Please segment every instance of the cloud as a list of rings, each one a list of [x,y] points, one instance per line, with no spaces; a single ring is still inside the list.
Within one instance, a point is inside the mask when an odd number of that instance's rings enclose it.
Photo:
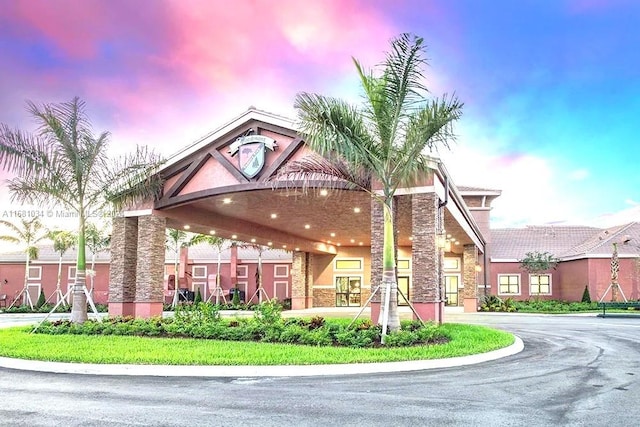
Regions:
[[[572,171],[569,173],[569,177],[571,180],[578,181],[582,181],[589,177],[590,175],[589,171],[585,169],[579,169]]]

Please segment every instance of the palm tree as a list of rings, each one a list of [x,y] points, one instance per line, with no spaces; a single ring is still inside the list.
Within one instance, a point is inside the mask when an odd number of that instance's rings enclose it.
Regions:
[[[94,286],[96,254],[109,248],[110,246],[110,241],[111,237],[104,225],[101,229],[94,222],[87,222],[85,230],[86,245],[91,253],[91,267],[89,272],[90,282],[89,294],[93,295]]]
[[[215,304],[219,304],[219,299],[221,287],[220,286],[221,258],[222,247],[228,240],[217,236],[201,234],[196,234],[189,240],[189,246],[198,244],[205,243],[217,249],[217,263],[216,282],[216,286],[214,291],[215,295]],[[224,300],[224,294],[223,297]]]
[[[12,130],[6,125],[0,125],[0,166],[15,175],[8,185],[13,200],[38,206],[62,206],[77,219],[78,244],[77,249],[76,276],[73,288],[73,305],[71,317],[72,322],[83,323],[87,318],[86,293],[86,243],[85,234],[86,218],[102,210],[118,209],[133,201],[154,198],[161,189],[161,177],[153,173],[160,160],[156,155],[139,146],[134,152],[115,160],[108,157],[109,132],[102,132],[95,137],[85,109],[85,103],[77,97],[71,101],[58,104],[44,104],[40,106],[27,101],[28,111],[39,126],[35,133]]]
[[[4,226],[10,230],[12,234],[0,235],[1,240],[24,245],[26,257],[24,283],[23,288],[18,296],[12,303],[10,309],[22,295],[23,297],[23,305],[29,305],[32,310],[34,305],[28,290],[28,285],[30,261],[38,258],[39,254],[39,249],[36,244],[48,237],[48,232],[37,217],[30,219],[20,219],[19,226],[5,220],[0,220],[0,225]]]
[[[183,247],[189,246],[190,241],[188,233],[184,231],[176,229],[166,229],[166,249],[174,254],[174,272],[175,288],[172,305],[175,309],[178,303],[178,270],[180,250]]]
[[[77,236],[72,232],[64,230],[53,230],[49,232],[48,238],[53,241],[54,250],[59,254],[59,261],[56,288],[55,292],[46,300],[48,301],[55,296],[57,302],[63,301],[65,297],[61,290],[62,267],[63,255],[70,249],[74,247],[77,242]]]
[[[388,329],[397,330],[400,326],[397,308],[397,282],[395,271],[393,200],[397,188],[411,185],[431,173],[429,151],[443,147],[447,148],[453,138],[452,125],[461,115],[462,103],[454,96],[429,99],[427,90],[423,83],[424,77],[423,70],[427,63],[422,38],[407,34],[402,34],[391,41],[391,48],[377,75],[367,70],[354,58],[354,63],[360,79],[365,101],[362,106],[351,105],[342,100],[311,93],[298,93],[294,105],[298,112],[299,128],[308,146],[322,157],[310,157],[291,163],[279,173],[279,177],[302,180],[307,183],[322,179],[326,186],[345,186],[366,191],[383,206],[383,264],[382,285],[384,300],[382,316],[383,341]],[[372,182],[376,182],[376,192],[372,186]]]

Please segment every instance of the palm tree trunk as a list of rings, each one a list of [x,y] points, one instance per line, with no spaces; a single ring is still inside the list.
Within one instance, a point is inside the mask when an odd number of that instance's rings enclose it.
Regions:
[[[89,294],[93,297],[94,284],[95,270],[95,253],[96,252],[92,251],[91,270],[90,283],[90,287]]]
[[[218,305],[219,303],[219,296],[221,292],[221,281],[220,277],[221,265],[221,246],[218,246],[217,266],[216,279],[216,290],[215,288],[216,297],[215,304]]]
[[[27,302],[32,310],[33,310],[33,305],[32,301],[28,292],[28,280],[30,261],[30,255],[28,251],[27,254],[25,268],[24,284],[23,291],[23,305],[27,305]]]
[[[393,211],[392,207],[393,201],[391,197],[385,200],[383,207],[383,216],[384,220],[383,227],[383,262],[382,285],[384,296],[383,314],[382,323],[382,341],[384,344],[384,338],[387,333],[387,330],[396,331],[400,329],[400,324],[399,315],[397,307],[397,283],[395,271],[395,244]]]
[[[178,258],[179,254],[178,249],[175,250],[174,263],[174,294],[172,303],[172,307],[176,307],[178,303],[179,299],[179,288],[178,267],[178,263],[179,265]],[[178,245],[178,242],[176,242],[176,245]]]
[[[88,319],[87,310],[87,301],[85,292],[86,286],[86,271],[85,224],[84,211],[82,208],[80,212],[78,236],[78,248],[76,268],[76,275],[73,288],[73,295],[71,317],[71,323],[83,323]]]

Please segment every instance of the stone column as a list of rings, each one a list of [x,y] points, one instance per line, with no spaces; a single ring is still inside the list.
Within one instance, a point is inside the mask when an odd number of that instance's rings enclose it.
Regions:
[[[478,286],[477,281],[477,274],[476,267],[478,259],[478,251],[475,244],[464,244],[463,261],[463,292],[464,312],[476,312],[478,305],[478,297],[477,290]]]
[[[377,286],[381,285],[382,281],[383,260],[384,228],[383,207],[381,203],[372,198],[371,203],[371,269],[370,274],[371,280],[370,284],[372,293],[375,291]],[[371,301],[371,320],[375,323],[381,323],[380,314],[381,297],[383,289],[379,289]]]
[[[292,309],[299,309],[310,308],[313,306],[312,277],[312,262],[311,254],[305,252],[295,251],[293,254],[291,271],[292,289],[291,295],[292,303],[291,305]]]
[[[117,217],[112,219],[112,230],[110,250],[109,295],[108,309],[110,316],[131,316],[135,315],[134,301],[136,293],[136,275],[138,232],[138,217]]]
[[[444,308],[444,302],[442,295],[443,278],[441,269],[442,263],[442,250],[438,248],[436,236],[441,228],[442,217],[438,213],[439,199],[435,193],[422,193],[412,195],[411,203],[412,215],[412,234],[413,238],[412,257],[412,272],[413,294],[411,299],[416,310],[423,320],[432,320],[439,323],[443,322]]]
[[[137,251],[135,309],[136,317],[150,317],[162,315],[164,299],[164,287],[163,281],[165,257],[165,239],[166,219],[155,215],[146,215],[138,218],[138,238]]]

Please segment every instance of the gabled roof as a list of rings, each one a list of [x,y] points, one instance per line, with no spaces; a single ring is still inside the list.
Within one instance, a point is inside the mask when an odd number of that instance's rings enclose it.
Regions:
[[[636,222],[609,228],[601,230],[585,241],[565,253],[563,257],[574,257],[584,255],[611,255],[614,243],[618,243],[618,251],[619,255],[636,255],[640,254],[640,223]]]
[[[613,249],[613,243],[618,243],[618,252],[620,256],[640,256],[640,223],[633,222],[628,224],[605,229],[583,226],[528,226],[524,228],[495,229],[491,231],[492,239],[491,260],[518,260],[524,258],[527,252],[548,252],[563,260],[596,257],[610,257]]]
[[[582,226],[528,226],[524,228],[491,229],[491,247],[490,252],[492,260],[516,260],[523,259],[528,251],[549,252],[558,258],[601,230],[597,228]]]
[[[160,172],[168,168],[201,149],[230,131],[251,121],[256,120],[278,126],[288,129],[295,130],[295,125],[294,121],[286,117],[269,112],[257,109],[251,105],[248,110],[207,134],[191,144],[183,148],[179,151],[168,158],[166,162],[161,166]]]

